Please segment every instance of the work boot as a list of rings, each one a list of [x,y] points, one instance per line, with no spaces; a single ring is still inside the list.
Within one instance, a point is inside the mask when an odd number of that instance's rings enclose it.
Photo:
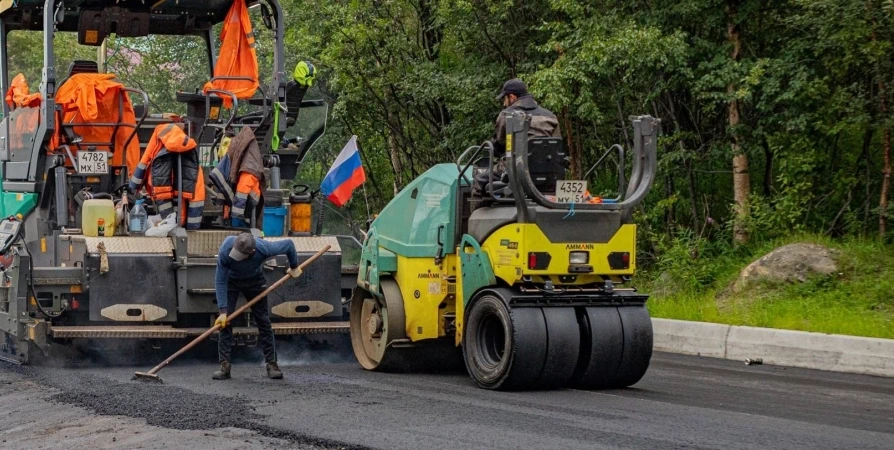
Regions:
[[[219,370],[215,372],[212,377],[215,380],[223,380],[230,379],[231,375],[231,363],[228,361],[223,361]]]
[[[270,362],[266,364],[267,376],[271,379],[283,379],[283,373],[278,366],[276,362]]]

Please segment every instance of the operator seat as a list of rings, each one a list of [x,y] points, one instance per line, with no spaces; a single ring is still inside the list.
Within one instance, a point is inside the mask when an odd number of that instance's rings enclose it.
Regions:
[[[528,139],[528,169],[535,187],[543,194],[555,194],[556,182],[564,178],[566,167],[566,155],[561,138],[549,137],[550,138],[537,137]]]
[[[527,140],[528,162],[528,171],[535,187],[541,194],[550,195],[555,194],[556,182],[563,179],[567,165],[567,158],[562,139],[555,137],[532,137]],[[508,185],[508,173],[504,171],[500,180],[492,181],[494,194],[499,192],[503,196],[511,195]],[[487,159],[485,158],[481,167],[485,170],[487,169]],[[489,192],[490,186],[485,186],[485,193]]]
[[[533,137],[528,139],[527,143],[528,155],[528,171],[535,187],[541,194],[548,195],[555,194],[556,181],[564,179],[566,167],[566,159],[562,138]],[[467,216],[469,208],[463,208],[460,219],[464,229],[479,242],[483,242],[496,230],[517,220],[516,204],[512,201],[493,202],[487,207],[477,208]],[[494,192],[501,191],[502,197],[507,200],[513,194],[508,187],[508,176],[505,171],[501,180],[491,182],[494,188]],[[485,193],[490,192],[485,185]]]

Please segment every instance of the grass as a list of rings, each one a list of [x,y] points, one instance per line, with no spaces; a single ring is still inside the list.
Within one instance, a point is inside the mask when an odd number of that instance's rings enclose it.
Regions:
[[[693,270],[704,272],[704,268],[693,269],[685,265],[677,265],[660,277],[648,272],[640,283],[643,291],[653,293],[647,305],[653,317],[851,335],[894,339],[894,247],[868,241],[854,240],[839,242],[816,236],[799,236],[766,244],[733,256],[723,255],[713,258],[704,258],[712,268],[709,272],[711,281],[702,285],[690,282],[675,286],[676,280],[693,278],[685,272]],[[734,281],[745,266],[777,246],[794,242],[812,242],[835,248],[841,252],[838,275],[814,278],[805,283],[765,286],[737,294],[732,294],[718,302],[718,296]]]

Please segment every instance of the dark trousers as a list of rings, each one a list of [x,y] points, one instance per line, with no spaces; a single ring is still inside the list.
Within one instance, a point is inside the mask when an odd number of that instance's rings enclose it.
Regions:
[[[267,297],[266,296],[250,308],[259,332],[259,342],[262,348],[266,362],[276,362],[275,341],[269,314]],[[240,294],[244,295],[248,302],[266,289],[266,280],[262,275],[258,277],[244,280],[229,279],[228,284],[228,299],[227,310],[229,314],[237,310],[237,303]],[[232,324],[228,323],[227,327],[219,332],[219,362],[229,361],[233,344]]]

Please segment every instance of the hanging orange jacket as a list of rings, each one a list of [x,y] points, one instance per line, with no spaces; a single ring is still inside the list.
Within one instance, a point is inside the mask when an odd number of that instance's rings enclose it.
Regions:
[[[199,162],[196,142],[183,131],[182,124],[161,124],[156,127],[144,153],[128,184],[132,193],[145,186],[150,196],[157,204],[159,213],[163,218],[174,211],[173,200],[179,196],[177,189],[182,182],[184,204],[180,208],[180,225],[184,225],[182,217],[186,217],[186,228],[191,229],[200,228],[205,199],[205,187],[202,168]],[[177,159],[173,156],[180,156],[182,172],[178,171]]]
[[[39,124],[40,114],[39,108],[42,98],[40,93],[31,93],[24,75],[19,73],[12,81],[5,97],[5,101],[11,110],[9,117],[10,124],[9,149],[13,151],[26,150],[25,146],[31,147],[30,140],[36,132]]]
[[[239,99],[252,98],[259,85],[259,74],[255,44],[255,38],[247,8],[244,0],[235,0],[232,5],[225,19],[220,37],[221,44],[214,70],[214,77],[248,77],[252,80],[218,80],[206,83],[202,91],[207,93],[209,89],[216,89],[231,92]],[[232,107],[231,97],[223,96],[224,105],[228,108]]]
[[[28,84],[23,74],[19,73],[12,81],[10,87],[7,91],[5,101],[10,108],[29,107],[39,107],[42,98],[39,92],[31,94]]]
[[[128,95],[123,91],[124,85],[114,80],[115,74],[82,73],[71,76],[57,91],[54,101],[62,108],[63,122],[90,123],[118,123],[136,125],[135,113]],[[133,127],[119,126],[113,140],[114,126],[94,126],[85,125],[72,127],[74,132],[83,138],[83,142],[113,142],[114,149],[110,149],[106,146],[97,146],[98,150],[113,150],[111,165],[116,166],[126,165],[129,173],[133,174],[140,159],[140,148],[137,136],[133,137],[125,150],[124,146],[133,131]],[[52,139],[50,148],[55,149],[61,142],[61,126],[57,126],[57,132]],[[123,99],[123,110],[119,116],[119,99]]]

